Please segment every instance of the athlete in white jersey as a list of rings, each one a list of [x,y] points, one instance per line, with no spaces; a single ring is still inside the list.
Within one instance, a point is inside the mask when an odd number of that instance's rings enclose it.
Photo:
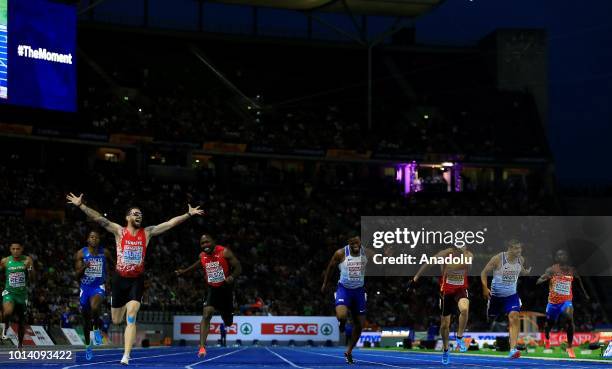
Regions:
[[[524,269],[524,259],[521,255],[522,249],[522,244],[516,240],[510,240],[507,244],[507,251],[498,254],[492,257],[481,273],[481,279],[484,297],[488,300],[488,316],[496,318],[501,315],[508,315],[509,323],[509,333],[511,350],[509,356],[512,359],[520,357],[520,352],[516,347],[520,325],[519,318],[521,303],[517,293],[517,283],[520,275],[529,273],[531,269]],[[488,275],[493,271],[493,277],[490,291],[488,287]]]
[[[360,237],[356,236],[348,239],[348,245],[337,250],[332,257],[326,270],[323,285],[321,290],[324,294],[329,284],[330,277],[334,268],[338,266],[340,274],[337,290],[335,294],[336,316],[339,321],[340,333],[344,334],[349,309],[350,310],[353,323],[351,338],[347,344],[347,350],[344,355],[348,364],[353,364],[352,351],[360,337],[362,329],[365,324],[366,304],[366,295],[364,287],[365,274],[367,261],[365,251],[361,246]]]

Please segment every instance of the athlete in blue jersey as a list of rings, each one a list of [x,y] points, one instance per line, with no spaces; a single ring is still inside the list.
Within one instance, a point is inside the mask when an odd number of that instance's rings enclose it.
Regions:
[[[514,359],[519,358],[521,353],[516,347],[517,343],[520,325],[519,314],[521,307],[521,302],[517,292],[517,285],[518,279],[521,274],[528,274],[532,268],[525,269],[524,265],[525,261],[522,255],[522,244],[516,240],[511,240],[507,242],[507,251],[499,253],[491,258],[481,273],[481,280],[483,291],[483,295],[488,301],[487,309],[489,317],[494,318],[507,315],[509,323],[509,338],[511,350],[510,349],[509,358]],[[490,290],[488,287],[488,275],[493,271],[493,277]]]
[[[94,335],[94,344],[99,346],[102,342],[102,335],[99,328],[100,307],[105,297],[105,285],[106,277],[111,256],[109,251],[100,246],[100,235],[95,231],[91,231],[88,236],[87,241],[87,246],[79,250],[75,256],[75,267],[77,278],[80,278],[80,307],[84,321],[84,332],[86,347],[86,357],[89,361],[93,356],[92,349],[92,345],[90,341],[90,332],[93,327]]]
[[[354,236],[348,240],[348,245],[336,251],[329,262],[325,275],[323,285],[321,290],[324,294],[328,286],[333,269],[338,265],[340,272],[340,277],[335,295],[336,315],[339,321],[340,333],[344,333],[349,310],[352,316],[353,326],[351,338],[347,343],[347,349],[344,355],[348,364],[353,364],[352,352],[361,335],[362,329],[365,324],[366,304],[366,293],[364,287],[365,274],[367,259],[365,251],[361,246],[360,237]]]

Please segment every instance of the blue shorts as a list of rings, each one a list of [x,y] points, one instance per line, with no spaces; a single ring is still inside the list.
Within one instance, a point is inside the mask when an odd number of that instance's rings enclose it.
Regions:
[[[567,308],[572,307],[573,307],[572,301],[565,301],[565,302],[558,304],[553,304],[549,303],[547,304],[546,313],[547,319],[550,320],[556,321],[562,313],[564,313]]]
[[[335,306],[346,306],[350,311],[359,315],[365,315],[366,311],[366,302],[367,298],[364,287],[352,289],[345,288],[342,284],[338,284],[337,290],[335,294]]]
[[[521,301],[517,293],[506,297],[503,297],[492,295],[488,302],[487,307],[487,315],[490,317],[496,317],[502,315],[508,314],[513,311],[520,311],[521,307]]]
[[[97,295],[101,295],[102,299],[104,299],[106,295],[105,293],[105,289],[104,285],[96,286],[83,286],[83,284],[80,288],[80,305],[81,311],[90,309],[90,300],[93,296]]]

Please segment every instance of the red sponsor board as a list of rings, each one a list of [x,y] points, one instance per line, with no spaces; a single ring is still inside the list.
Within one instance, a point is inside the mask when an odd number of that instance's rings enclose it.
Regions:
[[[318,324],[300,323],[261,323],[261,331],[262,335],[318,335]]]
[[[598,342],[600,337],[599,338],[599,333],[593,333],[580,332],[574,333],[573,342],[573,346],[576,346],[586,342]],[[550,335],[550,341],[552,346],[558,346],[562,343],[567,341],[567,334],[564,332],[559,332],[555,333],[551,332]],[[542,341],[546,338],[543,332],[541,336]]]
[[[200,323],[183,322],[180,326],[180,334],[200,334]],[[210,322],[209,334],[220,334],[220,329],[221,323],[216,323]],[[235,323],[230,327],[226,328],[226,334],[231,335],[237,334],[237,324]]]

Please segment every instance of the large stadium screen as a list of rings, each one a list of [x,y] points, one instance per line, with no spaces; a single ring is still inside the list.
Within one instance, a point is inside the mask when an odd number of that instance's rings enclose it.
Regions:
[[[76,110],[76,7],[45,0],[0,0],[0,104],[7,104],[72,112]]]

